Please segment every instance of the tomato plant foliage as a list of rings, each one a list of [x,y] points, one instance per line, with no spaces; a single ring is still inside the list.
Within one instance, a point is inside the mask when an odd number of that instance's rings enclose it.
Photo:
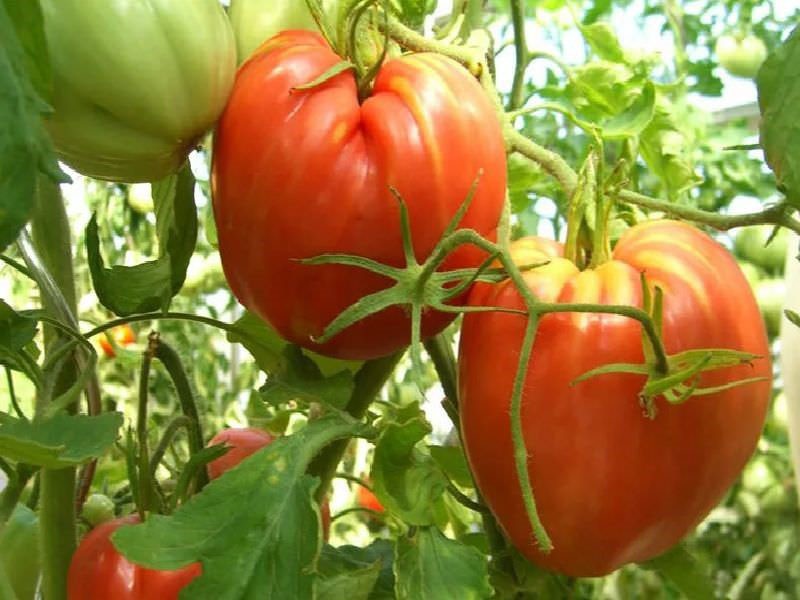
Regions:
[[[350,598],[354,600],[442,598],[794,598],[800,584],[798,500],[792,455],[798,420],[795,287],[800,191],[798,156],[799,9],[764,0],[692,2],[436,0],[338,1],[0,0],[0,555],[0,597],[54,600],[88,598]],[[719,110],[730,97],[750,92],[756,102]]]

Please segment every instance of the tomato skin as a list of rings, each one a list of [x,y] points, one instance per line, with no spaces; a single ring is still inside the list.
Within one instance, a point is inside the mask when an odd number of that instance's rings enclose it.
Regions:
[[[381,513],[385,510],[382,504],[371,490],[363,486],[359,486],[357,493],[357,500],[360,507],[372,510]]]
[[[540,517],[555,547],[548,555],[537,549],[516,481],[509,415],[513,381],[526,320],[523,316],[497,312],[466,314],[462,328],[459,360],[461,421],[466,452],[478,486],[511,541],[532,563],[573,576],[602,576],[625,564],[653,558],[678,542],[711,510],[738,476],[756,445],[765,417],[772,385],[766,332],[755,299],[735,260],[723,247],[690,225],[666,220],[643,223],[629,230],[619,241],[609,262],[593,270],[580,271],[568,260],[556,257],[547,265],[523,274],[529,286],[543,301],[641,305],[640,272],[664,291],[664,341],[668,354],[694,348],[734,348],[764,356],[752,364],[703,374],[701,386],[711,386],[741,378],[762,377],[767,379],[674,406],[657,397],[657,417],[646,419],[638,399],[645,377],[626,374],[605,374],[571,386],[576,377],[596,367],[612,363],[643,363],[639,323],[618,315],[564,313],[546,315],[541,319],[523,392],[522,425],[529,457],[528,467]],[[474,287],[469,304],[525,308],[518,293],[508,281]]]
[[[207,468],[210,479],[215,479],[223,473],[237,465],[244,459],[272,442],[274,437],[265,431],[254,428],[231,428],[220,431],[212,438],[208,445],[223,443],[231,447],[226,454],[208,464]]]
[[[139,523],[138,515],[129,515],[102,524],[94,529],[84,538],[73,556],[68,573],[67,590],[68,600],[146,600],[157,598],[161,600],[177,600],[180,591],[192,580],[201,574],[201,567],[197,562],[175,571],[159,571],[145,568],[130,562],[116,550],[110,538],[114,531],[124,525]]]
[[[45,120],[60,159],[81,173],[95,178],[127,182],[146,182],[158,180],[177,170],[200,139],[213,125],[224,106],[235,74],[236,58],[235,40],[227,18],[218,0],[195,0],[191,2],[175,2],[171,0],[95,0],[41,0],[44,26],[53,74],[53,114]]]
[[[111,329],[110,334],[118,346],[125,347],[131,345],[136,341],[136,335],[129,324],[124,324]],[[98,342],[105,356],[109,358],[116,358],[116,351],[105,335],[99,335]]]
[[[222,264],[231,289],[246,307],[270,323],[285,339],[324,355],[350,359],[368,359],[392,353],[410,343],[410,324],[405,309],[394,306],[351,326],[323,345],[313,341],[341,311],[366,295],[390,286],[391,280],[349,265],[303,265],[297,260],[329,253],[355,254],[397,267],[404,266],[398,203],[388,188],[396,188],[408,206],[415,254],[420,261],[429,255],[482,169],[478,190],[461,225],[490,238],[494,236],[504,201],[506,177],[504,143],[494,109],[477,82],[460,65],[440,55],[414,54],[385,62],[377,76],[371,96],[359,104],[353,73],[346,71],[310,91],[293,89],[314,79],[341,61],[317,34],[291,30],[270,39],[240,68],[230,100],[217,128],[212,166],[212,190]],[[451,254],[443,268],[450,269],[479,265],[485,255],[475,248],[464,247]],[[434,335],[454,319],[452,315],[429,311],[422,317],[423,336]]]

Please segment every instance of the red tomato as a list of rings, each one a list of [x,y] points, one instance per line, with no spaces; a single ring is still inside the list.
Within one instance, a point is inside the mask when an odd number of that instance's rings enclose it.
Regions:
[[[136,342],[136,336],[129,324],[124,324],[113,328],[109,333],[117,345],[124,347]],[[105,355],[109,358],[114,358],[116,355],[115,349],[109,341],[106,334],[100,334],[98,342]]]
[[[117,551],[110,539],[113,532],[121,526],[140,522],[138,516],[132,515],[106,522],[95,528],[84,538],[73,556],[68,573],[68,600],[170,600],[177,599],[180,592],[190,581],[201,574],[202,568],[197,562],[181,569],[172,571],[161,571],[148,569],[130,562]]]
[[[382,504],[371,490],[363,486],[359,486],[357,492],[357,500],[360,507],[372,510],[378,512],[382,512],[385,510]]]
[[[230,447],[227,453],[206,465],[210,479],[215,479],[223,473],[238,464],[244,459],[273,441],[273,437],[265,431],[253,428],[231,428],[219,432],[210,440],[209,445],[224,443]]]
[[[231,428],[220,431],[212,438],[208,445],[223,443],[231,447],[227,453],[221,457],[211,462],[207,466],[209,477],[213,480],[240,463],[240,462],[260,449],[268,445],[274,440],[273,436],[263,430],[252,428]],[[331,515],[328,500],[321,504],[320,510],[323,533],[323,540],[328,541],[331,520]]]
[[[388,354],[410,343],[409,317],[403,307],[391,307],[348,328],[323,345],[313,341],[340,312],[361,298],[392,285],[389,279],[349,265],[302,265],[298,260],[328,253],[348,253],[399,267],[404,266],[398,203],[389,190],[394,186],[408,206],[415,254],[420,262],[429,255],[482,169],[482,175],[473,202],[461,225],[491,238],[495,233],[504,200],[506,176],[504,143],[495,110],[475,79],[461,66],[439,54],[412,54],[388,61],[380,69],[369,97],[359,102],[354,76],[349,70],[312,89],[298,90],[342,61],[316,33],[289,30],[267,41],[239,70],[232,95],[216,131],[212,169],[212,189],[220,252],[227,280],[238,299],[290,341],[323,354],[347,359],[368,359]],[[463,247],[451,255],[442,268],[453,269],[479,265],[485,255],[474,247]],[[423,336],[434,335],[453,320],[453,315],[429,311],[423,317]]]
[[[609,262],[581,272],[563,257],[523,275],[528,285],[543,301],[641,305],[640,272],[664,291],[663,332],[667,353],[700,348],[729,348],[765,356],[751,365],[703,373],[701,387],[759,376],[767,379],[672,406],[657,397],[655,419],[645,418],[638,396],[645,377],[628,374],[605,374],[572,386],[577,376],[608,363],[643,363],[641,328],[637,321],[616,315],[566,313],[546,315],[541,319],[523,391],[522,428],[529,456],[528,467],[540,517],[555,547],[548,555],[537,548],[523,505],[514,465],[509,415],[512,386],[526,321],[524,316],[498,312],[466,314],[461,334],[459,366],[463,436],[468,458],[481,492],[513,544],[533,563],[573,576],[602,576],[625,564],[647,560],[669,549],[701,521],[735,480],[754,449],[763,424],[771,387],[768,341],[753,293],[734,259],[721,245],[690,225],[666,220],[644,223],[629,230],[618,243]],[[469,303],[524,309],[524,303],[509,281],[473,289]],[[540,262],[553,254],[535,251],[538,241],[528,239],[523,263]]]

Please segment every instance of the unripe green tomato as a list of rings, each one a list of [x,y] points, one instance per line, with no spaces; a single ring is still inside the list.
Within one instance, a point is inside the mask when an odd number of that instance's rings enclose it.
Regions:
[[[25,505],[18,504],[0,532],[0,563],[18,600],[34,600],[40,571],[40,558],[38,536],[38,516]]]
[[[786,254],[788,249],[789,234],[788,230],[781,228],[769,244],[765,245],[772,233],[774,227],[766,225],[748,227],[741,230],[736,236],[734,243],[734,253],[740,258],[750,262],[772,274],[779,274],[783,272]]]
[[[758,37],[751,35],[740,37],[732,35],[722,35],[715,44],[715,53],[721,66],[729,73],[734,76],[744,78],[754,78],[767,56],[767,49],[763,41]]]
[[[82,513],[83,518],[94,527],[115,518],[115,504],[106,494],[96,493],[90,495],[86,500],[83,506]]]
[[[242,63],[267,39],[281,31],[289,29],[297,29],[316,30],[317,26],[307,7],[305,0],[271,0],[266,2],[262,0],[231,0],[229,15],[236,40],[238,62]]]
[[[213,125],[226,103],[235,75],[235,44],[229,23],[218,0],[136,0],[41,0],[45,30],[53,73],[53,114],[46,120],[60,159],[84,175],[120,182],[144,182],[158,180],[177,170],[200,139]]]
[[[145,183],[136,183],[129,186],[127,199],[128,204],[135,213],[144,215],[154,211],[154,202],[152,197],[151,186]]]

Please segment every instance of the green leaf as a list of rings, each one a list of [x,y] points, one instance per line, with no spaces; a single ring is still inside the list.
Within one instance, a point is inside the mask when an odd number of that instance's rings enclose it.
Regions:
[[[7,354],[13,354],[23,350],[29,343],[33,341],[37,332],[37,320],[16,312],[4,301],[0,299],[0,363]]]
[[[287,345],[283,353],[286,360],[286,368],[282,373],[270,375],[267,381],[259,391],[264,401],[277,407],[293,401],[306,405],[313,402],[324,404],[337,409],[344,409],[352,394],[354,386],[353,374],[349,371],[344,370],[325,378],[315,362],[303,354],[299,346]]]
[[[268,323],[252,313],[246,312],[234,325],[236,332],[229,332],[227,338],[231,343],[241,343],[252,355],[261,369],[268,374],[285,372],[288,366],[284,350],[290,345]],[[319,369],[323,376],[330,376],[345,369],[355,374],[364,361],[345,361],[322,356],[304,349],[304,354],[313,360]]]
[[[397,600],[416,600],[424,598],[457,598],[461,600],[468,600],[493,597],[493,590],[489,582],[487,558],[473,548],[447,538],[435,528],[421,528],[411,537],[401,537],[397,543],[395,569]]]
[[[16,461],[48,468],[61,468],[83,464],[91,459],[101,457],[118,438],[118,431],[123,422],[123,414],[114,412],[95,416],[59,414],[51,418],[32,422],[17,420],[0,425],[0,455]]]
[[[318,481],[304,473],[311,459],[325,446],[336,439],[369,433],[369,428],[346,417],[331,414],[313,421],[293,435],[281,438],[247,458],[212,482],[169,517],[153,515],[144,524],[119,529],[113,537],[114,544],[131,560],[154,569],[175,569],[197,561],[202,562],[202,575],[182,590],[180,598],[212,598],[216,600],[310,598],[315,577],[314,573],[321,540],[319,512],[312,496]]]
[[[434,503],[446,489],[447,480],[432,458],[417,445],[431,430],[429,425],[420,414],[417,407],[415,416],[400,423],[390,423],[382,433],[376,445],[372,470],[373,488],[379,500],[389,511],[399,516],[410,525],[427,525],[435,522]]]
[[[394,551],[393,544],[387,540],[379,539],[364,548],[348,545],[336,547],[326,546],[322,549],[317,569],[320,578],[316,583],[317,599],[322,598],[329,593],[335,594],[328,596],[331,600],[366,598],[370,600],[395,600],[393,565]],[[349,579],[343,575],[351,575],[354,580],[361,581],[363,587],[359,589],[349,587]],[[373,580],[372,571],[377,569],[377,575]],[[337,588],[334,582],[340,583],[343,587]],[[343,590],[336,594],[339,589]]]
[[[797,312],[787,309],[784,312],[788,320],[793,324],[798,327],[800,327],[800,316]]]
[[[636,76],[630,68],[625,65],[608,61],[597,60],[573,69],[572,76],[566,89],[567,95],[574,106],[587,116],[598,119],[603,116],[611,116],[619,114],[627,108],[636,97],[644,82]]]
[[[649,125],[653,118],[655,110],[656,91],[652,82],[647,82],[644,87],[640,96],[624,111],[602,125],[602,136],[607,139],[620,139],[639,135]]]
[[[589,25],[579,25],[581,31],[588,44],[594,52],[599,58],[617,63],[625,63],[625,53],[613,29],[609,23],[603,22],[596,22]]]
[[[425,17],[435,9],[436,5],[435,0],[393,0],[392,4],[401,21],[412,28],[418,28],[423,25]]]
[[[172,287],[172,295],[176,294],[183,285],[190,260],[196,245],[198,229],[198,222],[194,198],[195,179],[187,162],[179,172],[152,184],[152,192],[155,208],[157,227],[157,234],[160,245],[160,257],[168,256],[170,260]]]
[[[463,450],[460,446],[428,446],[431,456],[441,469],[454,483],[461,487],[468,488],[476,488],[465,456]]]
[[[655,571],[675,585],[685,597],[694,600],[711,600],[715,597],[714,586],[709,573],[709,569],[690,554],[684,545],[679,545],[665,553],[640,565],[644,569]]]
[[[153,185],[153,194],[155,202],[160,255],[158,259],[132,266],[115,265],[106,269],[100,250],[100,243],[96,218],[94,215],[86,227],[86,243],[89,266],[93,284],[99,300],[103,305],[117,315],[121,316],[166,309],[171,299],[180,289],[184,281],[187,267],[195,246],[197,235],[197,218],[194,200],[194,178],[187,162],[177,175],[172,175]]]
[[[17,38],[23,49],[24,53],[26,71],[31,83],[39,96],[47,102],[51,101],[53,89],[52,80],[52,72],[43,22],[43,17],[39,1],[20,2],[16,0],[4,0],[5,8],[14,26]]]
[[[38,3],[4,0],[0,5],[0,113],[0,186],[0,252],[14,241],[22,227],[27,223],[33,210],[37,176],[41,171],[57,182],[67,182],[69,178],[58,166],[51,141],[44,128],[42,117],[52,111],[37,93],[30,74],[36,79],[48,71],[37,59],[36,45],[43,36],[41,16],[38,12]],[[25,38],[20,41],[15,31],[15,24],[25,31]]]
[[[508,156],[507,171],[508,191],[511,203],[511,207],[512,213],[516,214],[528,209],[530,203],[529,192],[533,186],[542,178],[542,173],[540,167],[528,159],[518,154],[514,153]]]
[[[800,206],[800,137],[796,132],[800,102],[800,26],[792,32],[788,39],[768,57],[758,73],[757,81],[759,105],[761,111],[760,140],[767,162],[775,174],[780,188],[795,206]]]
[[[695,172],[688,153],[685,137],[681,131],[673,107],[662,95],[657,100],[652,120],[640,135],[640,150],[643,158],[654,174],[662,180],[670,200],[676,200],[679,195],[702,181]]]

